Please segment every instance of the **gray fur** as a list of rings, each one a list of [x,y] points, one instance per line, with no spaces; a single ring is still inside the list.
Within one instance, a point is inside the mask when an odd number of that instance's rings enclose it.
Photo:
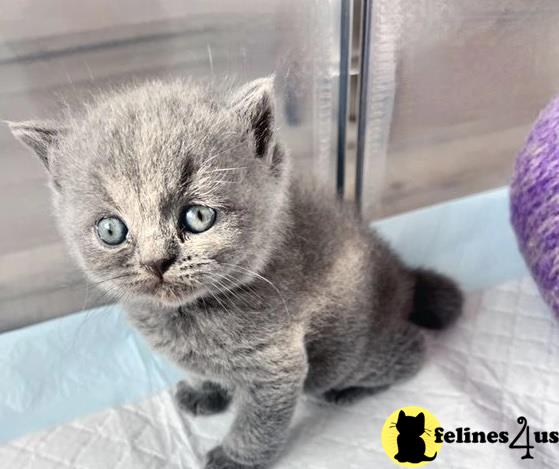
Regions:
[[[225,388],[216,383],[208,381],[203,381],[200,385],[195,387],[182,381],[178,383],[175,397],[177,402],[182,409],[194,415],[211,415],[226,410],[230,403],[231,399],[231,393]]]
[[[176,395],[182,407],[198,415],[224,410],[233,394],[238,414],[223,444],[209,453],[207,469],[266,467],[274,460],[285,441],[297,399],[303,391],[341,403],[378,391],[417,372],[423,360],[423,336],[409,318],[414,308],[416,273],[406,268],[382,240],[360,224],[354,210],[292,172],[274,126],[273,79],[267,78],[252,82],[233,94],[191,82],[151,83],[103,95],[47,133],[36,123],[11,124],[15,135],[36,150],[50,172],[58,223],[72,251],[90,277],[122,302],[132,322],[154,347],[187,370],[215,385],[180,385]],[[461,294],[454,284],[444,277],[429,277],[422,299],[438,292],[437,278],[444,283],[444,295],[436,295],[438,303],[417,313],[445,316],[448,322],[461,312]],[[218,210],[216,225],[202,234],[183,233],[177,221],[184,206],[193,203],[208,205]],[[106,215],[118,215],[129,226],[129,239],[122,246],[108,247],[98,241],[94,227],[97,220]],[[145,265],[159,259],[175,259],[161,282]]]

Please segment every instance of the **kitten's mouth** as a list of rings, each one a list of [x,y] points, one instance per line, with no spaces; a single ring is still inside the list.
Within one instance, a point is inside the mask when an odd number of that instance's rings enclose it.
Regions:
[[[150,284],[150,285],[147,289],[150,293],[157,296],[171,292],[174,292],[177,286],[168,281],[162,279],[158,279]]]
[[[182,284],[177,284],[163,279],[159,279],[146,286],[145,291],[147,295],[160,302],[167,305],[174,306],[180,305],[187,301],[189,297],[191,297],[194,292],[194,288],[190,286]]]

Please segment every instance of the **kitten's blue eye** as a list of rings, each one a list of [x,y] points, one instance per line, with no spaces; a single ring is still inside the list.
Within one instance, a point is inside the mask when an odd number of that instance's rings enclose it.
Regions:
[[[124,222],[117,217],[107,217],[98,221],[96,227],[98,236],[105,244],[113,246],[119,245],[125,241],[128,230]]]
[[[206,231],[214,224],[216,217],[216,211],[212,208],[201,205],[195,205],[187,208],[183,216],[183,224],[185,229],[193,233],[200,233]]]

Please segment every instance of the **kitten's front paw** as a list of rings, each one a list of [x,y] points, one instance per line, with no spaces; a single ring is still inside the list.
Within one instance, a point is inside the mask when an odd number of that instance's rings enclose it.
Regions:
[[[175,398],[180,408],[194,415],[209,415],[221,412],[226,410],[231,400],[229,393],[219,385],[209,382],[204,382],[200,388],[194,388],[190,386],[184,381],[180,381],[177,386],[177,390],[175,394]]]
[[[225,452],[222,446],[217,446],[208,453],[206,462],[205,469],[264,469],[264,466],[260,465],[247,465],[239,463],[230,458]]]

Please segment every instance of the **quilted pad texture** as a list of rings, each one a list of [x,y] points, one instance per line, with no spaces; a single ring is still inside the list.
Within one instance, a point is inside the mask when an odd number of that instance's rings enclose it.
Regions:
[[[380,432],[386,418],[395,410],[412,404],[426,408],[436,416],[446,431],[468,426],[472,431],[508,431],[513,438],[521,428],[515,419],[525,415],[532,432],[559,430],[559,324],[542,301],[532,280],[526,279],[504,283],[481,292],[468,294],[465,314],[455,328],[443,334],[429,337],[429,356],[427,364],[417,377],[350,407],[340,408],[304,397],[299,405],[287,449],[275,467],[286,469],[365,469],[397,467],[386,457],[381,445]],[[220,416],[192,418],[179,412],[168,389],[140,402],[102,411],[53,428],[19,438],[0,447],[0,469],[36,469],[65,468],[87,469],[202,468],[204,452],[217,443],[231,423],[232,412]],[[496,469],[527,468],[558,468],[559,444],[536,445],[532,452],[535,460],[522,460],[524,449],[510,449],[507,444],[444,444],[432,467],[451,469],[489,468]]]

